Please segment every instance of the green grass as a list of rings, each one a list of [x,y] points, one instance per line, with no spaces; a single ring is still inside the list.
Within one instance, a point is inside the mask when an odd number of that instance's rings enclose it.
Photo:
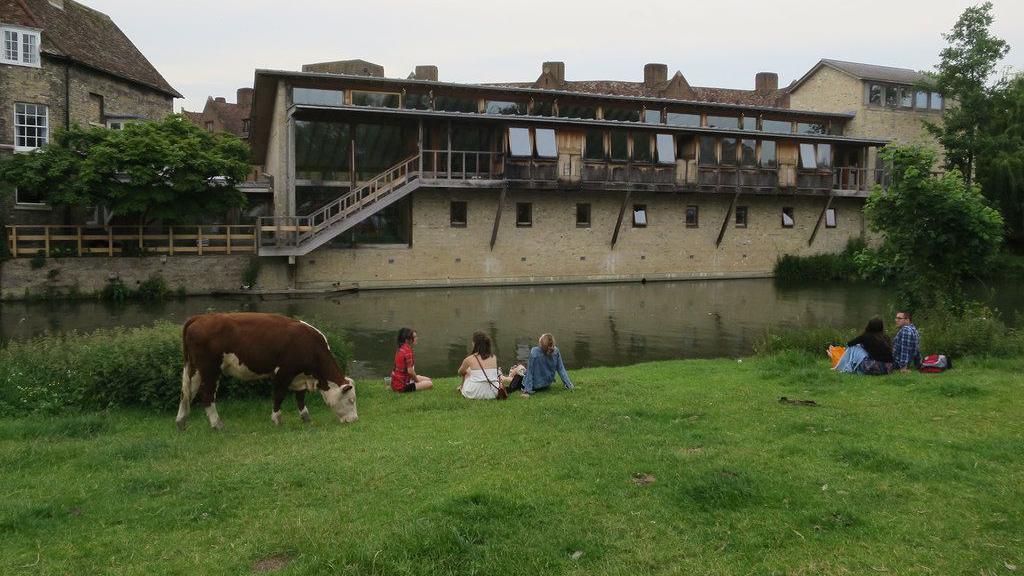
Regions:
[[[434,391],[398,396],[378,380],[358,383],[360,421],[341,427],[318,398],[310,402],[314,423],[303,426],[289,403],[283,427],[271,426],[269,400],[226,400],[218,406],[228,429],[215,434],[199,409],[182,435],[174,430],[172,405],[160,414],[131,408],[69,416],[29,416],[0,422],[0,574],[244,574],[278,567],[274,574],[1009,574],[1006,564],[1024,568],[1024,431],[1021,359],[963,360],[951,373],[874,378],[831,374],[824,360],[792,352],[756,359],[667,362],[573,372],[576,392],[562,390],[501,402],[470,402],[456,396],[453,380],[441,380]],[[816,400],[818,408],[779,404],[779,397]]]

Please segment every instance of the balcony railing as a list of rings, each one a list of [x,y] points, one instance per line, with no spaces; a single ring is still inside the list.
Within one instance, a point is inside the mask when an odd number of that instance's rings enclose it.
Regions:
[[[423,159],[422,176],[429,179],[452,179],[459,180],[482,179],[503,179],[500,163],[502,155],[498,153],[484,151],[432,150],[423,150],[422,159]]]
[[[256,227],[252,225],[191,225],[150,227],[142,226],[74,226],[52,225],[14,225],[6,227],[8,246],[14,258],[41,255],[47,257],[79,257],[93,255],[103,256],[160,254],[175,255],[200,255],[254,253],[256,249]]]

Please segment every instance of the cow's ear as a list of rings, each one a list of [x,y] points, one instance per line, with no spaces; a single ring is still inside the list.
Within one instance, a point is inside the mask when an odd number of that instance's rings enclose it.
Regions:
[[[342,393],[346,393],[353,389],[353,385],[347,383],[343,385],[341,389]]]

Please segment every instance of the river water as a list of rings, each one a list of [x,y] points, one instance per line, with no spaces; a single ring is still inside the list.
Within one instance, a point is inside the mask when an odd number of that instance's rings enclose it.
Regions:
[[[471,332],[482,328],[492,336],[501,365],[507,368],[515,359],[524,359],[542,332],[553,332],[568,368],[611,366],[666,359],[745,356],[769,327],[820,327],[861,328],[872,315],[881,315],[891,329],[889,293],[871,285],[783,287],[768,279],[549,286],[384,290],[297,299],[265,300],[250,298],[194,297],[160,303],[113,304],[94,302],[0,303],[0,340],[26,338],[46,332],[88,331],[103,327],[147,325],[159,319],[178,323],[191,315],[208,311],[263,311],[303,317],[328,329],[342,329],[354,346],[353,374],[359,377],[384,376],[390,371],[398,328],[409,325],[420,333],[416,350],[417,372],[433,377],[452,376],[468,351]],[[1024,291],[1008,283],[994,288],[975,287],[975,296],[995,305],[1010,321],[1024,309]]]

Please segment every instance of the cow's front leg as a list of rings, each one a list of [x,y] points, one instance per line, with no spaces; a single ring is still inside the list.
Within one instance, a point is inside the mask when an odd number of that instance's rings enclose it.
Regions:
[[[274,424],[278,426],[282,423],[281,414],[281,407],[284,399],[287,393],[287,388],[282,386],[280,382],[275,382],[275,386],[273,394],[273,411],[271,415],[271,419]]]
[[[216,404],[216,392],[219,381],[220,374],[209,374],[200,371],[202,381],[199,388],[199,395],[204,406],[209,421],[212,428],[216,430],[220,430],[224,428],[224,424],[217,411]]]
[[[308,423],[312,420],[309,414],[308,409],[305,403],[306,390],[295,391],[296,404],[300,417],[304,423]]]

